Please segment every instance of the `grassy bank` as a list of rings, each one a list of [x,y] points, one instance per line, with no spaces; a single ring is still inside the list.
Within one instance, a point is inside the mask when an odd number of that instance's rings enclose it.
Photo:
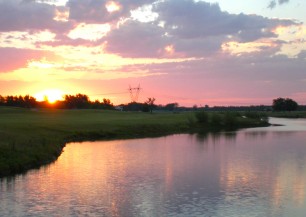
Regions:
[[[213,114],[209,114],[209,122],[204,124],[199,121],[193,113],[177,113],[179,114],[167,113],[153,114],[134,112],[126,112],[95,110],[31,110],[15,108],[0,107],[0,177],[18,173],[25,171],[31,168],[38,167],[53,161],[59,156],[65,144],[71,141],[101,140],[159,136],[176,133],[193,132],[204,130],[218,130],[232,126],[231,128],[254,127],[266,125],[266,123],[258,121],[256,118],[242,118],[235,114],[235,118],[222,114],[217,117]],[[212,123],[220,123],[215,125]]]
[[[270,111],[269,116],[273,117],[286,118],[306,118],[306,111],[292,111],[288,112],[271,112]]]

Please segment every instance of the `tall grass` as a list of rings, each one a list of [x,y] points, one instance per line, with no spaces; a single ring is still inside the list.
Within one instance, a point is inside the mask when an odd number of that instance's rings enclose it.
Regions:
[[[292,111],[290,112],[270,112],[268,115],[272,117],[288,118],[306,118],[306,111]]]
[[[267,114],[254,112],[250,113],[243,113],[243,114],[236,112],[210,112],[200,111],[196,113],[195,114],[196,121],[198,125],[198,126],[203,128],[207,130],[211,129],[216,130],[231,130],[240,128],[245,127],[249,127],[264,126],[268,125],[268,120],[266,115]]]

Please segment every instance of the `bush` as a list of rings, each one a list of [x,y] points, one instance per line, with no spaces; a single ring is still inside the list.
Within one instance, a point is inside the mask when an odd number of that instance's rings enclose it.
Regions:
[[[226,112],[228,113],[225,113],[224,119],[224,123],[225,127],[229,128],[233,129],[231,128],[236,128],[238,124],[238,122],[236,114],[230,112]]]
[[[222,119],[220,115],[216,113],[212,113],[210,120],[210,122],[211,126],[216,127],[217,127],[222,125]]]
[[[207,112],[203,111],[199,111],[201,112],[196,112],[195,115],[197,122],[203,124],[207,124],[209,120],[209,114],[208,116]]]
[[[194,125],[196,122],[195,117],[190,115],[188,115],[187,118],[187,122],[189,126],[194,126]]]

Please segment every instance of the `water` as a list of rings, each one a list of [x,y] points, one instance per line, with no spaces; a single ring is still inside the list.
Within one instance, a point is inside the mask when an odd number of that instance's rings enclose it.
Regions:
[[[119,140],[115,141],[75,143],[66,145],[63,153],[55,163],[37,170],[32,170],[25,175],[21,175],[0,181],[0,216],[122,216],[126,217],[133,216],[168,216],[243,217],[306,217],[306,120],[271,119],[271,122],[279,124],[283,123],[287,126],[250,129],[227,133],[200,135],[178,135],[149,139]]]

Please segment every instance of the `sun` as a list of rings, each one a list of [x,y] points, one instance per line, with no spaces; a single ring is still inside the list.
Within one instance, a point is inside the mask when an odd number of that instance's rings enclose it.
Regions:
[[[106,10],[110,13],[112,13],[120,10],[121,9],[121,5],[118,3],[114,1],[109,1],[105,4]]]
[[[64,92],[62,90],[56,89],[46,89],[48,90],[44,90],[35,94],[34,97],[35,97],[37,101],[47,101],[52,104],[59,100],[63,100]]]

